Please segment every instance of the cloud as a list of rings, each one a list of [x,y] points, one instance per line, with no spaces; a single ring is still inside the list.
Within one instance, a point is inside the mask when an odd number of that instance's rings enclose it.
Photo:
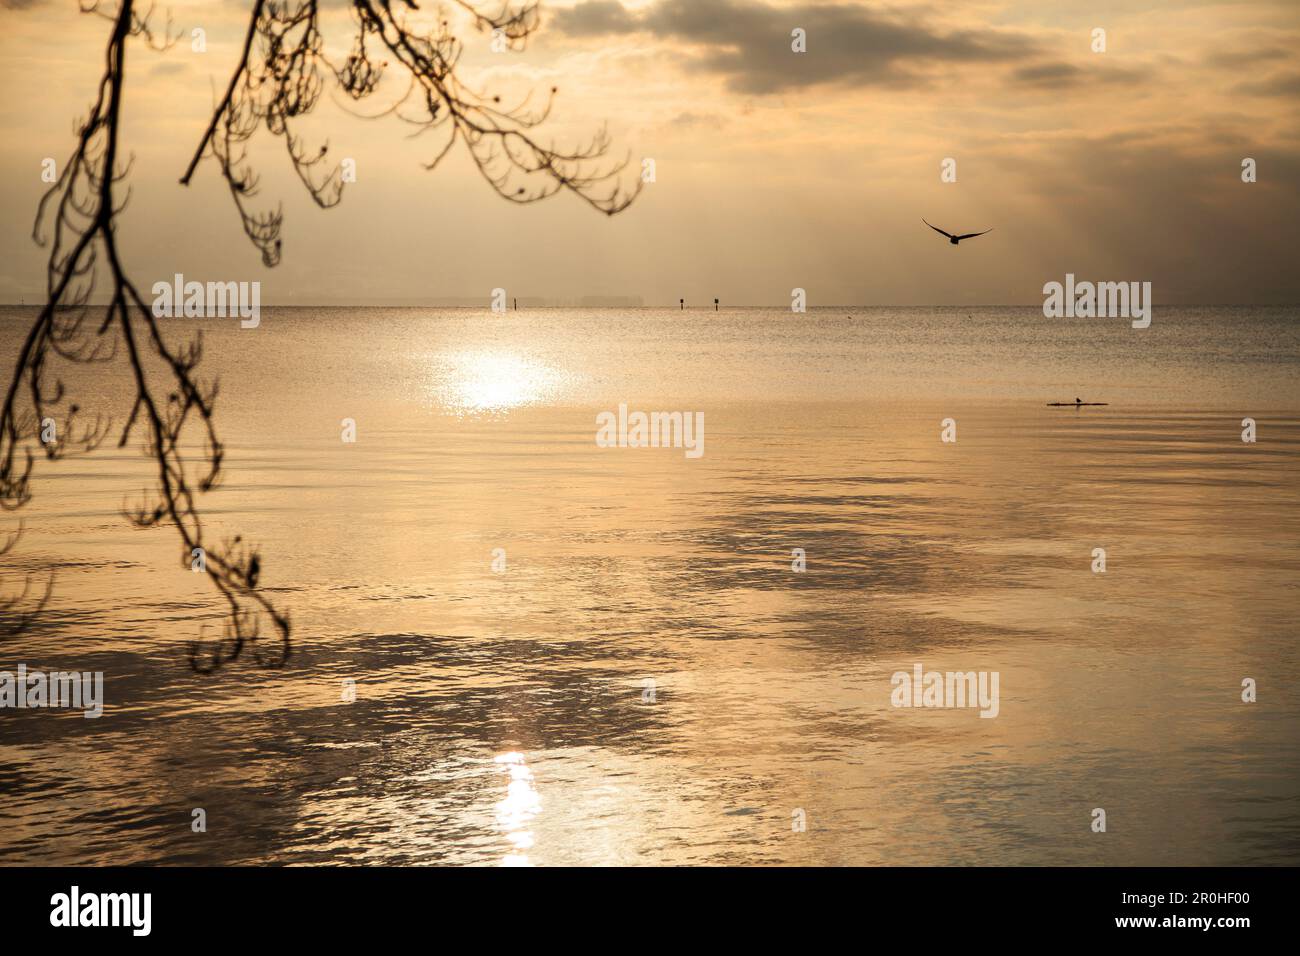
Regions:
[[[737,0],[664,0],[652,6],[630,11],[614,0],[590,0],[554,14],[552,29],[574,38],[643,34],[700,48],[693,66],[722,77],[737,92],[764,94],[825,84],[897,86],[923,86],[937,69],[960,64],[993,65],[1019,63],[1039,52],[1038,44],[1023,34],[993,29],[939,31],[912,19],[883,15],[867,8],[830,4],[812,4],[787,8]],[[792,53],[791,34],[796,27],[807,31],[807,53]]]
[[[616,0],[592,0],[567,9],[561,9],[553,22],[573,36],[586,36],[627,33],[638,29],[638,20]]]
[[[1052,88],[1059,88],[1073,85],[1079,81],[1084,73],[1079,67],[1064,63],[1044,63],[1017,69],[1014,74],[1016,79],[1029,85]]]
[[[685,111],[678,114],[667,124],[682,129],[700,127],[711,129],[715,129],[725,124],[727,120],[722,114],[706,113],[700,113],[689,111]]]
[[[1264,62],[1291,59],[1291,53],[1280,47],[1265,47],[1263,48],[1249,48],[1212,53],[1205,58],[1208,63],[1214,66],[1233,69],[1243,67],[1254,66]]]
[[[190,68],[188,64],[184,62],[173,60],[156,63],[150,70],[150,75],[154,77],[173,76],[188,73]]]
[[[1015,81],[1035,88],[1057,90],[1092,84],[1119,84],[1145,82],[1151,78],[1151,72],[1137,69],[1121,69],[1109,64],[1095,69],[1086,69],[1065,62],[1044,62],[1020,67],[1012,74]]]
[[[1237,85],[1233,88],[1234,92],[1255,96],[1270,97],[1281,97],[1300,96],[1300,72],[1290,72],[1277,74],[1264,80],[1242,83]]]

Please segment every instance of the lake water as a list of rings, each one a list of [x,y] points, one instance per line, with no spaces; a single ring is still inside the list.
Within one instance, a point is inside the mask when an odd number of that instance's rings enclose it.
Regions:
[[[137,443],[38,467],[24,536],[0,567],[0,594],[53,572],[55,593],[38,624],[0,644],[0,668],[102,670],[106,701],[101,719],[55,710],[0,710],[0,863],[793,864],[1300,864],[1300,658],[1295,621],[1300,604],[1300,309],[1160,308],[1148,330],[1119,319],[1044,319],[1040,309],[588,310],[266,309],[256,330],[229,319],[167,320],[178,336],[204,328],[206,374],[221,378],[217,425],[227,445],[226,482],[203,502],[214,535],[247,535],[262,546],[265,585],[294,620],[292,658],[276,671],[241,660],[207,677],[188,668],[189,642],[222,622],[217,595],[183,561],[174,531],[133,529],[121,511],[153,479]],[[703,412],[705,451],[598,447],[595,416],[624,402],[633,410]],[[891,674],[925,670],[998,672],[999,712],[892,707]],[[132,383],[119,365],[62,370],[77,402],[123,420]],[[10,364],[33,309],[0,308],[0,357]],[[1256,419],[1258,442],[1241,441],[1244,417]],[[1242,702],[1242,679],[1257,681],[1258,702]],[[1078,397],[1107,407],[1045,408]],[[356,421],[356,443],[341,441],[342,419]],[[1093,809],[1106,810],[1107,832],[1092,832]],[[940,441],[945,418],[956,421],[956,443]],[[207,832],[192,832],[193,809],[206,811]],[[1093,573],[1094,548],[1106,550],[1106,573]]]

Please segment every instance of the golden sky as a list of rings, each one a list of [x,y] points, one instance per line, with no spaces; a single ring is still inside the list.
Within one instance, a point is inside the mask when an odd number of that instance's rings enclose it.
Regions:
[[[721,298],[724,304],[787,304],[793,287],[806,288],[809,304],[1041,304],[1043,284],[1072,272],[1085,279],[1151,281],[1156,303],[1300,302],[1300,3],[1125,0],[917,3],[602,0],[542,2],[542,27],[523,50],[493,53],[489,36],[464,29],[463,79],[508,98],[530,88],[560,88],[549,130],[562,145],[608,125],[619,158],[655,159],[656,178],[628,211],[608,219],[569,195],[521,208],[496,197],[459,148],[433,173],[422,168],[439,146],[393,118],[359,119],[353,112],[378,112],[380,96],[359,108],[327,93],[308,126],[334,156],[356,159],[357,177],[336,209],[316,209],[291,173],[280,141],[262,132],[253,149],[265,206],[285,205],[283,262],[268,270],[245,237],[214,163],[204,162],[189,188],[177,184],[234,64],[252,0],[196,0],[157,6],[183,39],[163,53],[135,41],[128,54],[123,147],[134,155],[131,205],[120,221],[120,244],[139,286],[182,272],[190,279],[261,280],[263,304],[484,302],[498,286],[519,297],[641,296],[648,305]],[[29,237],[44,157],[63,162],[94,93],[110,25],[66,0],[0,0],[0,186],[5,220],[0,245],[0,301],[41,301],[44,256]],[[344,0],[326,0],[322,26],[328,52],[343,53],[355,31]],[[922,225],[921,216],[951,231],[995,230],[955,249]],[[1258,183],[1240,181],[1245,157],[1257,160]],[[956,159],[957,182],[940,182],[941,162]],[[789,49],[794,28],[807,31],[807,53]],[[206,52],[190,49],[195,26],[206,31]],[[1092,52],[1094,28],[1106,30],[1106,52]]]

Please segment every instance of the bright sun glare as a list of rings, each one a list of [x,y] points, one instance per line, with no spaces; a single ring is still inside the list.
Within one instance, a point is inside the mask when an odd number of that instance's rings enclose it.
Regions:
[[[442,404],[458,414],[498,413],[544,400],[556,392],[562,378],[555,369],[510,352],[477,350],[440,355],[435,363],[436,367],[434,387]]]

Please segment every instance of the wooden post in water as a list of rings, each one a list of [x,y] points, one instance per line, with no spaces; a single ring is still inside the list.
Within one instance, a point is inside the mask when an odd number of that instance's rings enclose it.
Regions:
[[[716,296],[714,299],[715,308],[715,312],[718,311],[719,305],[719,300]]]
[[[684,298],[680,298],[679,301],[679,305],[681,310],[684,310]]]

